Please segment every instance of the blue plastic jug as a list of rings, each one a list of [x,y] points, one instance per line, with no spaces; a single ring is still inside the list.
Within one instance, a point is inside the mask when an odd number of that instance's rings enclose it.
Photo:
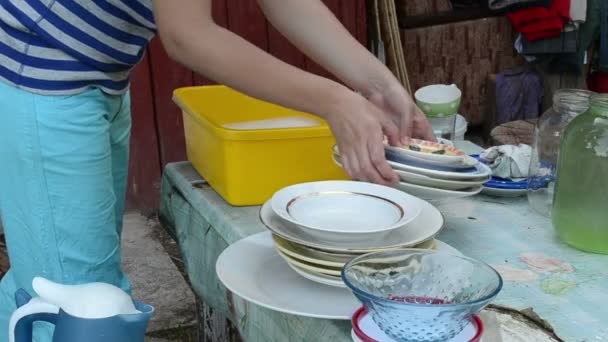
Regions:
[[[32,298],[25,290],[21,289],[16,292],[15,297],[18,308],[13,314],[10,321],[9,342],[32,342],[33,328],[33,323],[39,321],[49,322],[55,326],[52,342],[143,342],[148,323],[154,312],[154,307],[132,300],[134,312],[127,314],[121,314],[100,318],[82,318],[68,313],[58,306],[41,297]],[[106,298],[103,293],[98,293],[99,298]]]

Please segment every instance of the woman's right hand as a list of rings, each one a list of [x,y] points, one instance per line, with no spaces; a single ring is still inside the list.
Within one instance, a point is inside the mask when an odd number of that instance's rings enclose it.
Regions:
[[[385,113],[361,95],[351,91],[342,100],[338,102],[337,106],[331,113],[327,114],[326,118],[335,137],[339,148],[343,165],[350,177],[356,180],[388,185],[398,182],[399,178],[386,161],[383,141],[385,136],[392,140],[399,141],[399,130],[392,119]]]

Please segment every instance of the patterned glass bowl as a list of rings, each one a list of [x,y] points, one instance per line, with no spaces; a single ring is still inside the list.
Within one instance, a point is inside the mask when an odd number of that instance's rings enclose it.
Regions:
[[[398,341],[432,342],[449,340],[458,334],[471,320],[473,315],[485,307],[502,289],[502,278],[493,268],[482,262],[469,258],[436,251],[409,249],[397,249],[366,254],[352,260],[345,265],[342,271],[343,280],[372,316],[375,323],[389,336]]]

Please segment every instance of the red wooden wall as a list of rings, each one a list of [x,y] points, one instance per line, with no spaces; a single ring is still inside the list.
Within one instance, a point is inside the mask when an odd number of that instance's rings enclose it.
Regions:
[[[149,46],[147,56],[133,73],[131,94],[132,100],[133,122],[129,184],[127,199],[127,208],[140,210],[145,213],[153,213],[158,207],[160,182],[162,169],[167,163],[186,159],[181,112],[172,101],[172,93],[175,88],[186,86],[211,84],[212,82],[171,61],[157,38]],[[291,64],[319,74],[329,76],[322,68],[304,56],[275,30],[265,19],[255,0],[213,0],[213,13],[217,23],[242,36],[259,47]],[[349,31],[365,45],[367,38],[365,0],[323,0],[326,4],[342,22]],[[314,25],[313,17],[310,25]]]

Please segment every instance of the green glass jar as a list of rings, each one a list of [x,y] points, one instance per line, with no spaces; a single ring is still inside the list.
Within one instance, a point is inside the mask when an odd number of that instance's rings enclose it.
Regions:
[[[589,110],[571,121],[566,128],[561,144],[559,156],[552,214],[553,225],[562,240],[573,247],[590,252],[608,254],[608,94],[599,94],[591,97]]]

